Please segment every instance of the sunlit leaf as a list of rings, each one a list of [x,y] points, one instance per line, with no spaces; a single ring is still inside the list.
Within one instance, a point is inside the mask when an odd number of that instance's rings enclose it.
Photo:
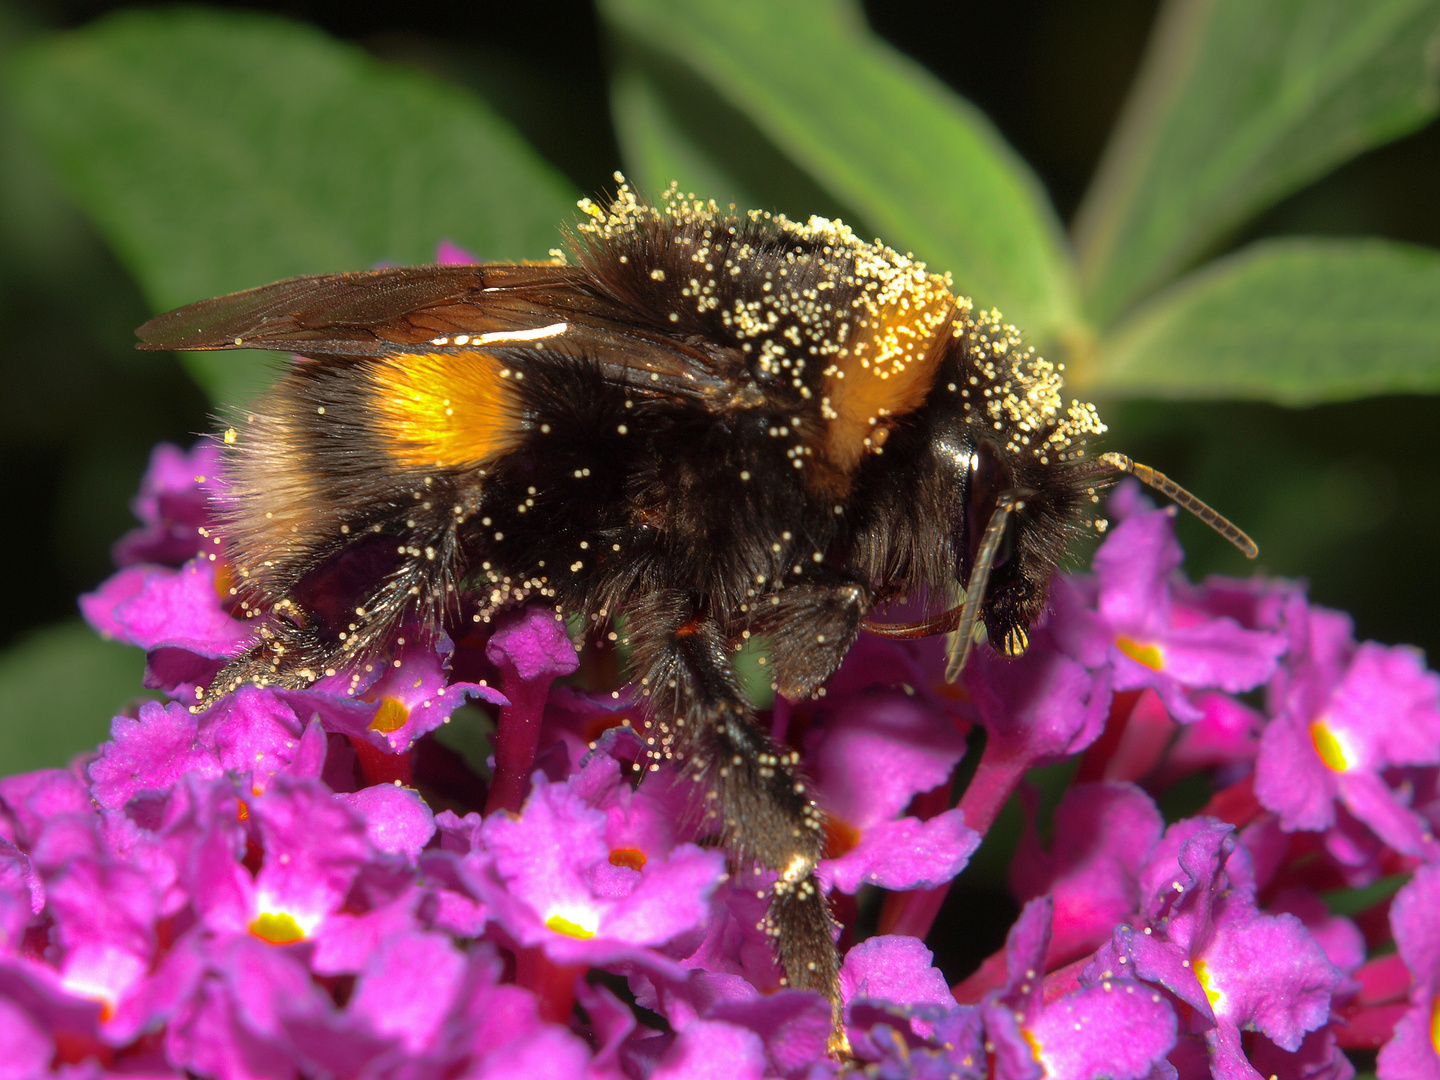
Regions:
[[[1432,393],[1440,391],[1440,251],[1378,240],[1292,240],[1258,243],[1191,276],[1150,302],[1100,345],[1096,365],[1086,385],[1097,392],[1166,398],[1240,398],[1296,405],[1391,393]]]
[[[781,4],[755,0],[604,0],[600,8],[618,34],[692,71],[842,205],[850,207],[889,244],[954,274],[957,288],[985,306],[997,306],[1042,342],[1073,330],[1076,317],[1071,270],[1058,224],[1036,178],[981,114],[921,68],[869,33],[855,7],[839,0],[798,0]],[[703,133],[713,117],[697,111],[675,119],[672,101],[652,102],[670,109],[667,123]],[[732,161],[710,154],[727,167],[723,179],[742,179],[747,148],[740,147]],[[648,146],[677,151],[661,130],[651,129]]]
[[[557,242],[557,226],[574,211],[569,185],[477,99],[412,71],[389,67],[303,26],[264,16],[200,9],[130,11],[36,45],[16,64],[14,87],[22,112],[79,199],[159,309],[300,273],[365,269],[376,262],[429,262],[439,239],[451,239],[489,259],[543,258]],[[236,401],[256,385],[253,354],[226,353],[192,358],[192,370],[217,400]]]
[[[1163,11],[1127,106],[1075,221],[1076,246],[1089,310],[1102,325],[1205,253],[1256,212],[1364,150],[1416,129],[1440,109],[1440,0],[1172,0]]]

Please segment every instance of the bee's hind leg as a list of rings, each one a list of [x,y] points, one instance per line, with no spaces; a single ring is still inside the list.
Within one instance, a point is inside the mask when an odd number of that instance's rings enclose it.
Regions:
[[[437,628],[446,606],[458,603],[455,567],[459,564],[459,539],[454,523],[442,517],[402,536],[377,535],[346,546],[313,568],[257,617],[258,635],[245,652],[228,662],[204,691],[197,691],[196,712],[208,708],[216,699],[247,684],[300,689],[342,671],[354,672],[389,649],[407,619],[418,615],[426,631]]]
[[[678,598],[657,597],[629,610],[635,668],[649,701],[652,730],[659,753],[684,758],[686,769],[707,789],[706,798],[720,822],[723,841],[741,865],[754,864],[777,872],[765,923],[788,986],[820,991],[831,1003],[833,1028],[829,1049],[838,1056],[848,1052],[841,1020],[839,965],[834,942],[836,927],[815,871],[823,852],[825,817],[794,770],[799,755],[775,743],[755,719],[736,678],[729,651],[719,627]]]

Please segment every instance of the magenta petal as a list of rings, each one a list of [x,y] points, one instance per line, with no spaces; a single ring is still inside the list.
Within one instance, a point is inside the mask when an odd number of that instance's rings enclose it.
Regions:
[[[1433,1033],[1434,1003],[1440,991],[1440,920],[1435,917],[1440,908],[1440,867],[1425,866],[1418,869],[1414,877],[1396,896],[1391,906],[1390,919],[1399,953],[1411,975],[1411,1007],[1397,1024],[1393,1037],[1380,1051],[1377,1070],[1380,1080],[1440,1080],[1440,1052],[1435,1045]]]
[[[1055,915],[1049,964],[1063,963],[1083,955],[1108,938],[1113,928],[1139,909],[1139,874],[1163,830],[1163,819],[1153,801],[1141,790],[1129,784],[1108,783],[1072,786],[1054,813],[1054,838],[1050,853],[1040,852],[1033,840],[1027,839],[1013,861],[1010,872],[1012,887],[1021,900],[1049,893],[1055,901]]]
[[[421,898],[420,890],[412,889],[393,901],[360,914],[338,912],[327,918],[315,937],[311,966],[316,973],[325,976],[358,973],[386,939],[401,938],[418,929],[415,909]]]
[[[90,815],[93,811],[90,794],[74,773],[68,770],[54,769],[27,773],[0,779],[0,833],[24,849],[36,843],[48,822],[61,815],[79,814]]]
[[[1087,985],[1103,984],[1104,980],[1132,977],[1161,986],[1195,1009],[1204,1020],[1214,1023],[1214,1014],[1208,999],[1193,970],[1188,952],[1174,944],[1137,931],[1126,924],[1116,928],[1111,942],[1101,947],[1081,974],[1081,982]]]
[[[10,952],[19,947],[21,937],[32,916],[39,914],[45,907],[45,887],[37,870],[28,856],[8,841],[0,839],[0,952]]]
[[[1215,1004],[1216,1017],[1240,1027],[1258,1029],[1279,1046],[1292,1052],[1298,1049],[1305,1033],[1326,1024],[1330,1014],[1331,994],[1343,977],[1297,918],[1288,914],[1276,916],[1255,915],[1249,918],[1217,923],[1215,940],[1204,949],[1208,991]],[[1268,957],[1268,963],[1256,964],[1255,957]]]
[[[517,1040],[502,1054],[488,1060],[481,1076],[488,1080],[588,1080],[589,1050],[584,1042],[564,1028],[554,1025],[548,1025],[523,1040]]]
[[[986,1040],[985,1047],[993,1059],[993,1080],[1043,1080],[1044,1071],[1023,1031],[1021,1014],[994,999],[987,999],[977,1008],[984,1021]]]
[[[1321,898],[1307,890],[1292,887],[1281,892],[1267,905],[1268,912],[1274,914],[1287,913],[1296,917],[1320,946],[1332,964],[1347,974],[1352,973],[1365,962],[1367,952],[1364,937],[1359,928],[1350,918],[1331,914]]]
[[[140,792],[148,789],[163,790],[174,786],[180,777],[192,773],[209,778],[221,776],[224,770],[214,752],[199,745],[197,718],[182,704],[142,703],[137,719],[120,716],[112,721],[110,741],[102,745],[99,756],[88,767],[94,797],[103,808],[118,809]]]
[[[1343,678],[1333,692],[1326,720],[1334,730],[1351,736],[1347,741],[1359,751],[1359,760],[1348,763],[1352,769],[1358,767],[1375,769],[1393,765],[1440,763],[1440,676],[1426,669],[1422,652],[1408,647],[1387,647],[1368,642],[1361,644]]]
[[[146,562],[176,567],[198,553],[205,543],[199,529],[210,523],[212,513],[211,496],[219,487],[220,452],[210,440],[201,439],[188,454],[172,444],[161,443],[154,448],[138,495],[130,505],[143,526],[128,533],[113,546],[112,553],[115,564],[120,567]]]
[[[507,920],[507,928],[526,944],[542,943],[550,957],[564,963],[591,962],[615,945],[657,945],[705,924],[711,916],[710,897],[723,874],[724,856],[685,843],[662,858],[647,860],[642,873],[629,878],[628,895],[597,887],[596,867],[611,867],[605,836],[606,817],[579,798],[566,784],[549,784],[539,777],[519,819],[497,813],[484,820],[481,836],[506,893],[493,896],[496,917]]]
[[[409,1053],[416,1054],[429,1048],[461,989],[468,963],[446,935],[414,931],[393,936],[379,943],[360,975],[347,1010],[354,1017],[365,1019],[373,1032],[396,1038]]]
[[[1108,709],[1109,689],[1080,664],[1052,650],[1035,647],[1016,660],[1005,659],[988,649],[975,650],[965,673],[965,682],[972,695],[982,723],[993,737],[1023,745],[1032,762],[1075,753],[1087,747],[1101,732]]]
[[[1250,1063],[1262,1077],[1274,1077],[1278,1080],[1354,1080],[1355,1069],[1344,1052],[1339,1047],[1333,1027],[1326,1027],[1306,1035],[1300,1048],[1295,1052],[1284,1051],[1262,1035],[1256,1035],[1248,1041],[1247,1050]]]
[[[825,729],[810,754],[810,769],[823,795],[826,810],[862,833],[873,824],[900,816],[915,795],[946,783],[965,750],[965,740],[949,721],[910,697],[894,692],[857,699],[828,716]]]
[[[782,990],[770,995],[756,995],[745,1000],[720,1000],[705,1011],[705,1020],[722,1021],[748,1029],[760,1037],[768,1060],[774,1071],[784,1075],[794,1075],[803,1071],[806,1066],[825,1059],[827,1042],[832,1030],[831,1009],[823,997],[812,991]]]
[[[1417,870],[1412,880],[1396,894],[1390,910],[1390,920],[1399,953],[1410,972],[1417,999],[1433,997],[1440,992],[1440,919],[1435,918],[1440,909],[1440,866],[1423,866]]]
[[[439,241],[436,251],[436,262],[441,265],[474,265],[482,261],[468,250],[447,239]]]
[[[223,698],[204,715],[197,737],[198,746],[213,748],[223,770],[242,775],[249,774],[256,793],[264,789],[271,776],[290,765],[297,753],[303,731],[303,725],[290,705],[271,691],[249,686]]]
[[[367,835],[377,850],[402,855],[413,865],[436,830],[434,815],[414,789],[382,785],[362,789],[356,792],[334,795],[336,800],[356,811],[364,819]]]
[[[760,1080],[765,1074],[766,1059],[761,1038],[747,1029],[727,1023],[700,1020],[693,1023],[681,1031],[649,1076],[647,1080]]]
[[[40,1024],[16,1003],[0,998],[0,1080],[23,1080],[47,1074],[54,1051],[54,1045],[49,1035]]]
[[[1138,639],[1152,638],[1168,627],[1170,612],[1170,581],[1184,557],[1174,535],[1174,508],[1157,509],[1137,504],[1136,511],[1112,528],[1093,559],[1094,570],[1102,583],[1098,609],[1111,626],[1124,629]],[[1135,483],[1127,480],[1112,497],[1112,511],[1127,498],[1121,491]]]
[[[965,824],[963,811],[956,807],[925,821],[911,817],[877,823],[866,828],[858,845],[840,858],[821,862],[820,874],[842,892],[853,893],[866,883],[894,890],[929,889],[950,881],[962,871],[983,838]]]
[[[277,775],[268,792],[252,804],[249,811],[260,827],[265,857],[256,881],[257,901],[262,911],[288,914],[307,932],[340,906],[361,864],[370,852],[364,824],[355,812],[339,803],[321,782]]]
[[[941,972],[932,965],[933,955],[919,939],[902,935],[880,935],[851,948],[844,958],[840,976],[842,997],[847,1003],[862,1000],[885,1002],[904,1007],[923,1005],[941,1006],[948,1012],[956,1007],[955,1000]],[[910,1018],[909,1025],[913,1033],[922,1038],[928,1038],[934,1030],[933,1022],[917,1017]],[[863,1032],[852,1030],[851,1035],[858,1040]]]
[[[1255,795],[1262,805],[1280,815],[1282,827],[1289,831],[1303,830],[1320,831],[1332,826],[1335,820],[1334,800],[1339,788],[1334,774],[1321,762],[1307,726],[1290,715],[1283,713],[1267,725],[1262,734],[1256,762]]]
[[[1275,671],[1278,661],[1288,647],[1288,642],[1279,634],[1244,629],[1228,619],[1217,619],[1190,627],[1173,627],[1165,632],[1163,647],[1165,672],[1181,684],[1190,687],[1216,688],[1231,693],[1240,693],[1262,685]]]
[[[64,958],[62,964],[68,984],[114,1003],[147,968],[156,944],[153,927],[158,913],[158,899],[149,877],[130,867],[86,858],[74,860],[47,883],[47,900]]]
[[[471,697],[496,705],[508,704],[507,698],[495,688],[471,682],[450,683],[447,667],[453,646],[446,637],[434,648],[413,641],[413,630],[406,641],[388,654],[389,664],[365,691],[364,696],[368,702],[386,702],[393,710],[397,704],[404,709],[403,722],[396,727],[392,718],[381,737],[393,753],[404,753],[422,736],[439,728],[454,711]]]
[[[551,679],[574,672],[578,666],[578,658],[566,630],[565,623],[557,618],[553,610],[536,605],[524,609],[517,617],[504,621],[491,637],[486,646],[486,657],[503,670],[510,669],[523,681],[532,682],[546,678]]]
[[[1127,979],[1081,988],[1048,1005],[1040,1016],[1027,1023],[1026,1029],[1037,1045],[1035,1053],[1045,1068],[1046,1080],[1087,1080],[1101,1075],[1116,1080],[1141,1080],[1149,1075],[1176,1043],[1177,1029],[1175,1014],[1163,996],[1146,985]]]
[[[144,566],[131,567],[116,574],[94,592],[81,597],[80,606],[87,620],[104,635],[146,648],[177,647],[211,659],[233,656],[251,639],[253,632],[249,624],[231,617],[223,608],[215,585],[215,563],[195,558],[178,570]]]
[[[1368,772],[1357,771],[1344,773],[1338,779],[1339,795],[1352,814],[1371,828],[1380,839],[1403,855],[1422,856],[1428,852],[1432,858],[1440,853],[1429,825],[1425,820],[1402,804],[1396,792],[1389,787],[1381,776]]]
[[[1440,1054],[1435,1046],[1429,1008],[1416,1007],[1405,1013],[1397,1023],[1392,1037],[1380,1051],[1377,1062],[1377,1077],[1381,1080],[1440,1080]]]

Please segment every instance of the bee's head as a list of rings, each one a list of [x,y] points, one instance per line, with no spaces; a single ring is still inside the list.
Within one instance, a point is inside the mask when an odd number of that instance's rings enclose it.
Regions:
[[[1007,656],[1019,656],[1028,648],[1030,626],[1043,610],[1048,582],[1076,531],[1093,487],[1089,463],[1078,458],[1042,461],[1030,454],[1015,454],[984,433],[974,439],[963,481],[964,509],[959,528],[955,574],[959,626],[954,633],[974,640],[981,626],[992,647]],[[952,657],[969,645],[952,640]]]

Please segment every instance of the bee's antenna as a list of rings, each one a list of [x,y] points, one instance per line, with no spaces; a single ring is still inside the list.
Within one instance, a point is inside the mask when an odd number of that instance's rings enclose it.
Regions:
[[[1258,556],[1258,546],[1246,533],[1197,497],[1162,473],[1148,466],[1136,462],[1127,456],[1117,452],[1107,452],[1099,455],[1098,462],[1108,466],[1116,471],[1130,474],[1148,486],[1160,492],[1204,522],[1239,549],[1248,558],[1253,559]]]
[[[947,682],[954,683],[964,668],[974,644],[976,626],[995,558],[1011,513],[1020,510],[1024,504],[1017,492],[1006,491],[1000,495],[982,537],[960,612],[958,625],[948,638],[947,645],[948,660],[945,676]]]

